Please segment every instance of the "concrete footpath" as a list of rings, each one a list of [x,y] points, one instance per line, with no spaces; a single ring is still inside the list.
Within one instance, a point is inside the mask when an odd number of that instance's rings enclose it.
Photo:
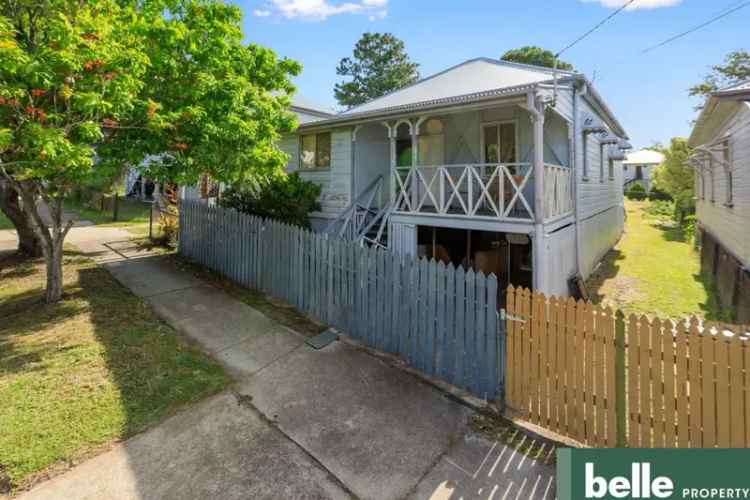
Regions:
[[[232,499],[295,498],[438,499],[479,498],[488,499],[555,498],[552,450],[542,443],[531,443],[537,460],[470,431],[471,410],[420,380],[348,344],[336,342],[317,352],[305,344],[305,338],[219,290],[176,268],[168,257],[145,256],[121,243],[118,252],[92,233],[88,249],[121,283],[146,300],[161,317],[221,361],[237,380],[230,390],[202,402],[21,496],[25,499]]]

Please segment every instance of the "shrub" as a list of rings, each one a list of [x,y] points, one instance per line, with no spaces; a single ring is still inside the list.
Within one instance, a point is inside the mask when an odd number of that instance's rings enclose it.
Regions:
[[[696,233],[696,225],[697,219],[695,215],[689,215],[684,218],[682,226],[685,235],[687,239],[695,242],[694,237]]]
[[[648,194],[648,199],[652,201],[671,201],[673,200],[672,196],[668,193],[662,190],[657,187],[653,187]]]
[[[630,199],[637,200],[642,200],[646,199],[647,195],[646,190],[642,183],[638,182],[633,182],[628,188],[625,192],[625,196]]]
[[[695,214],[696,207],[695,206],[695,199],[691,196],[682,196],[675,199],[674,215],[675,219],[683,226],[687,218]]]
[[[273,219],[305,228],[310,228],[309,213],[322,209],[318,199],[322,190],[317,184],[304,180],[296,172],[289,175],[279,176],[256,188],[245,186],[235,186],[222,193],[220,204],[225,207],[232,208],[244,213],[260,217]]]

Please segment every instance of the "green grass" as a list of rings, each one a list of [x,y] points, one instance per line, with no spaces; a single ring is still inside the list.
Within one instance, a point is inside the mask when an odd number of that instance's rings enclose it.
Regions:
[[[12,223],[8,217],[1,211],[0,212],[0,230],[11,229],[15,229],[14,225]]]
[[[149,212],[152,205],[136,200],[121,198],[119,201],[118,216],[118,220],[114,222],[112,212],[96,210],[80,202],[73,200],[68,200],[64,203],[66,209],[77,213],[81,219],[85,219],[97,225],[108,227],[122,227],[131,233],[135,236],[144,237],[148,235]]]
[[[44,273],[41,261],[21,261],[14,258],[0,261],[0,340],[0,486],[8,474],[15,488],[24,488],[51,470],[64,469],[70,462],[93,454],[112,443],[141,431],[183,406],[221,390],[230,380],[218,363],[195,347],[156,317],[143,301],[116,282],[107,271],[75,253],[67,252],[65,259],[65,298],[53,306],[40,302]]]
[[[663,217],[649,217],[646,211],[649,202],[625,201],[627,218],[623,237],[616,247],[608,253],[599,269],[590,279],[588,285],[595,302],[617,307],[628,313],[655,315],[664,318],[682,318],[688,315],[699,315],[711,320],[724,320],[726,315],[718,307],[715,299],[713,283],[711,277],[701,274],[699,256],[681,228],[674,224],[666,224]]]

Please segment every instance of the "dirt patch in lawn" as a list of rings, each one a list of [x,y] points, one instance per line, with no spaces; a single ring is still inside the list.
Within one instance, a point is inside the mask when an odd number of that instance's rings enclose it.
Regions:
[[[641,301],[646,298],[646,294],[640,290],[641,282],[638,278],[631,276],[619,275],[611,277],[604,276],[605,272],[599,277],[595,272],[590,281],[597,291],[596,295],[593,298],[595,302],[614,308],[622,308],[632,303]]]

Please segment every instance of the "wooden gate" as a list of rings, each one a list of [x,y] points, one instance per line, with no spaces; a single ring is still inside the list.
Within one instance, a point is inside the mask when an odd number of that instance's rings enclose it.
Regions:
[[[696,318],[679,322],[632,315],[626,318],[622,312],[571,299],[561,299],[510,287],[508,291],[506,402],[509,416],[525,420],[590,446],[610,447],[617,446],[644,447],[750,447],[750,356],[747,328],[702,322]]]

